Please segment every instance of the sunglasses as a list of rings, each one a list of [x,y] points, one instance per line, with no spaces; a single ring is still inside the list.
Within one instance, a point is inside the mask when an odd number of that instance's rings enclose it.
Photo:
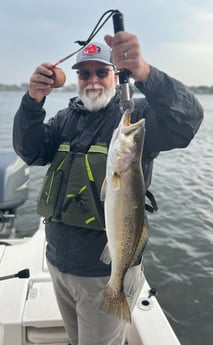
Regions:
[[[103,79],[107,77],[110,71],[114,70],[110,68],[105,67],[107,68],[100,68],[93,71],[87,70],[81,70],[77,71],[78,76],[80,80],[88,80],[91,76],[95,74],[98,78]]]

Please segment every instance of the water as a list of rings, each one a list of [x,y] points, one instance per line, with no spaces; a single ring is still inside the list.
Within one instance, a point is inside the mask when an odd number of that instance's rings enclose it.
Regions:
[[[200,95],[199,99],[205,110],[205,118],[197,135],[188,148],[181,150],[175,150],[161,154],[156,160],[155,164],[151,189],[158,201],[159,211],[154,215],[149,216],[151,229],[150,240],[144,256],[145,272],[150,285],[158,289],[158,299],[178,337],[183,345],[211,345],[213,333],[212,329],[213,321],[213,252],[212,248],[213,240],[213,111],[213,95]],[[29,199],[18,211],[16,224],[18,236],[29,236],[36,230],[39,223],[39,218],[36,214],[36,199],[42,177],[47,168],[31,167]],[[22,96],[22,92],[0,92],[0,147],[11,147],[11,138],[13,117]],[[68,102],[69,94],[55,92],[49,96],[46,104],[47,116],[54,115],[57,109],[65,107]]]

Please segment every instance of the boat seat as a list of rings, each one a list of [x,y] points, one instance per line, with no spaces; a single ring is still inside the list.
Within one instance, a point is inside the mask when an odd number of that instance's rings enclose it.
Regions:
[[[35,345],[39,345],[43,344],[48,345],[61,345],[68,344],[68,338],[65,331],[64,327],[47,327],[43,328],[31,327],[27,327],[26,330],[26,335],[27,341]]]

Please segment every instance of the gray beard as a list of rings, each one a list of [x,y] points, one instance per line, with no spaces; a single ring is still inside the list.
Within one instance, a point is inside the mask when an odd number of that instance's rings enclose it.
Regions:
[[[102,88],[102,90],[103,90],[101,95],[97,97],[89,97],[86,93],[86,88],[82,89],[79,88],[78,91],[80,97],[86,109],[87,109],[92,112],[93,111],[97,111],[105,107],[110,101],[114,96],[116,91],[114,85],[107,89],[105,89],[101,86],[99,85],[97,86]]]

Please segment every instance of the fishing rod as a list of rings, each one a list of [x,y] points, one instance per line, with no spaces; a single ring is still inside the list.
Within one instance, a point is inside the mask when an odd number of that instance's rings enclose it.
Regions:
[[[92,31],[87,40],[83,41],[78,40],[74,43],[78,43],[81,47],[72,53],[60,59],[54,64],[52,68],[54,71],[54,79],[55,79],[53,87],[58,87],[63,85],[66,79],[63,71],[59,69],[55,69],[57,66],[70,58],[79,52],[93,39],[108,20],[112,17],[114,30],[115,34],[120,31],[124,31],[124,21],[123,14],[118,10],[107,10],[101,17]],[[129,81],[130,71],[126,69],[118,70],[120,90],[120,107],[122,111],[128,110],[131,114],[134,108],[134,106],[132,98],[133,92]],[[124,57],[128,54],[124,53]],[[56,81],[58,77],[58,82]]]

